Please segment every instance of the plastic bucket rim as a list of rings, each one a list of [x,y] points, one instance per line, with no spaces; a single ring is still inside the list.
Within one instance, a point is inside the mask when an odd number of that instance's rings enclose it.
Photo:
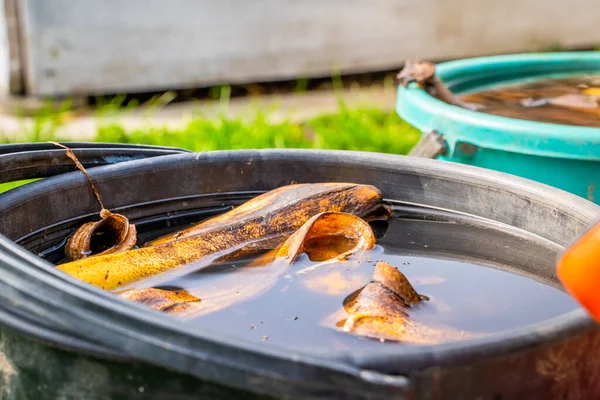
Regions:
[[[448,138],[451,146],[457,141],[463,141],[481,147],[530,154],[564,158],[583,159],[600,159],[600,149],[589,151],[590,147],[600,144],[600,128],[547,123],[498,116],[470,110],[448,104],[433,97],[413,83],[406,88],[399,84],[397,94],[396,111],[400,117],[424,132],[435,130]],[[578,72],[578,63],[597,63],[600,75],[600,52],[562,52],[558,53],[538,53],[503,55],[471,58],[446,62],[435,67],[442,81],[446,77],[462,76],[466,73],[473,73],[473,69],[512,67],[525,64],[550,66],[556,64],[572,62],[574,66],[569,69],[557,68],[561,72]],[[545,145],[549,139],[567,143],[571,152]],[[495,143],[496,135],[504,135],[509,145]],[[444,83],[452,85],[452,78]],[[565,130],[570,134],[565,139]],[[445,129],[449,124],[452,129]],[[486,134],[478,133],[486,130]]]

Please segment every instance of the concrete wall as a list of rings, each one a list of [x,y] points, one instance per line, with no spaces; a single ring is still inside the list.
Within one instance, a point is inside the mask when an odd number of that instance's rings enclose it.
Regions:
[[[205,86],[220,83],[234,83],[330,75],[334,71],[357,72],[398,67],[405,59],[417,57],[439,59],[537,50],[554,46],[576,46],[600,44],[600,30],[598,26],[600,3],[596,0],[330,0],[17,0],[21,5],[23,64],[27,92],[34,95],[89,94],[104,92],[130,92]],[[0,48],[0,58],[6,57]],[[0,75],[4,74],[0,61]]]

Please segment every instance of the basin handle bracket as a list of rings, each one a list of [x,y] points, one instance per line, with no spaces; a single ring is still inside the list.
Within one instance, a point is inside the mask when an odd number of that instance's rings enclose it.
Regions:
[[[420,140],[409,153],[409,156],[434,159],[441,155],[445,155],[448,149],[447,143],[446,142],[441,134],[434,130],[423,134]]]

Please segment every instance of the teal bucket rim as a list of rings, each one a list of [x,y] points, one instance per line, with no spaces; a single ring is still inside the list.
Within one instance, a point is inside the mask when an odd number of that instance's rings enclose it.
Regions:
[[[465,109],[448,104],[431,96],[415,84],[410,84],[407,89],[400,85],[397,93],[396,112],[407,122],[424,132],[436,131],[443,135],[447,142],[450,153],[454,150],[456,143],[462,142],[481,147],[541,156],[590,160],[600,158],[600,128],[576,126],[546,123],[502,117]],[[450,88],[480,79],[495,79],[495,82],[500,83],[510,77],[523,75],[523,79],[559,74],[592,72],[600,74],[600,52],[564,52],[560,53],[532,53],[470,58],[442,63],[436,66],[436,73]]]

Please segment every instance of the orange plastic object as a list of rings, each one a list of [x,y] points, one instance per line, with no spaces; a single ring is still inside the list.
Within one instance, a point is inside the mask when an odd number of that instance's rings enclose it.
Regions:
[[[557,270],[558,277],[566,289],[582,306],[586,308],[596,321],[600,322],[600,223],[596,225],[584,235],[563,254],[558,263]]]

